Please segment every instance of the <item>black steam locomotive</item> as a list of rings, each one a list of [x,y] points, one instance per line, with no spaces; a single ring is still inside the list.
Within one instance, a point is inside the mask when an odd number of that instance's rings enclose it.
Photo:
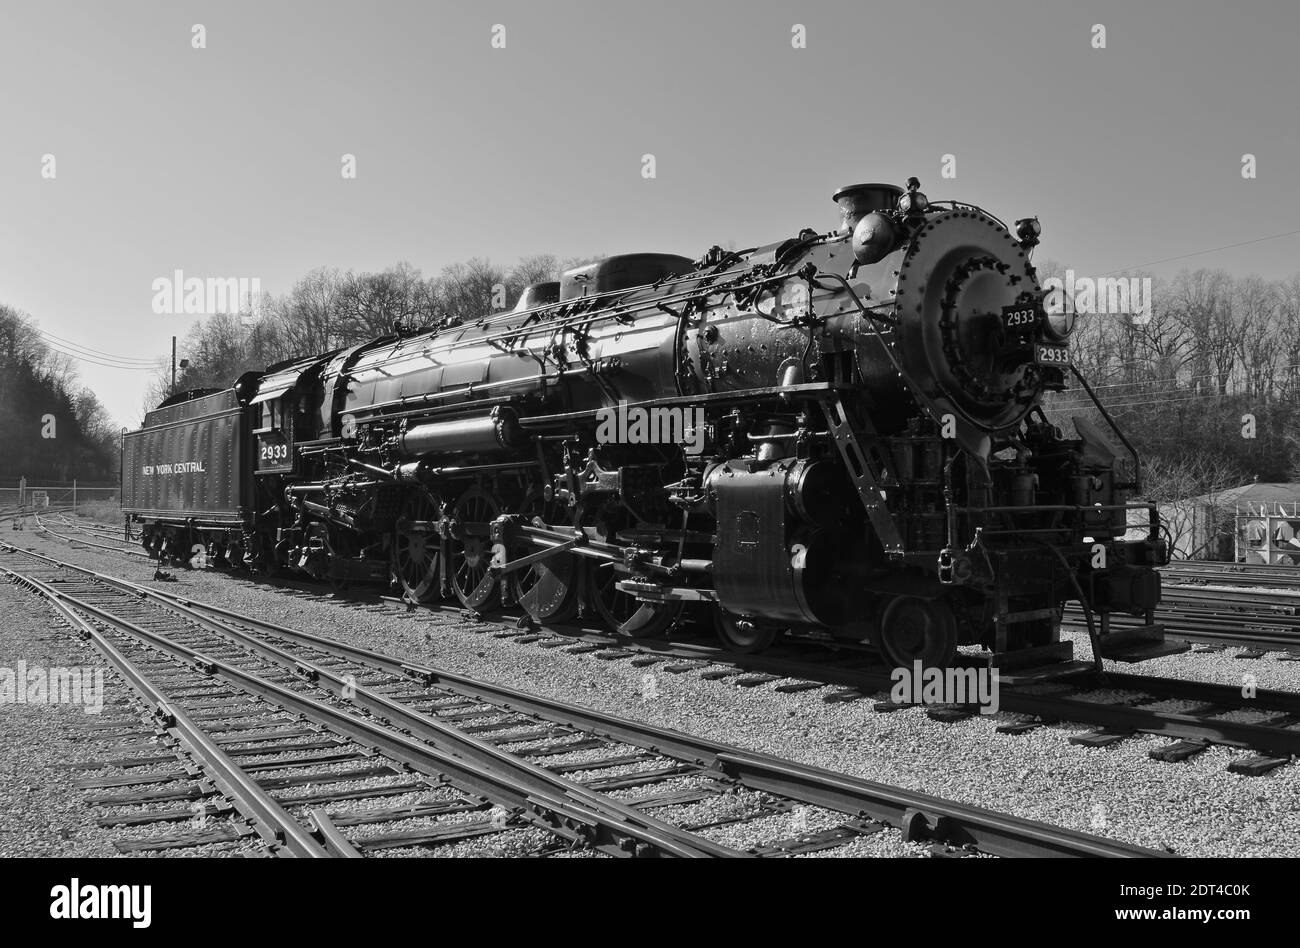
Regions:
[[[538,624],[563,622],[583,610],[623,635],[662,636],[685,614],[713,616],[721,639],[735,650],[762,650],[779,634],[869,642],[896,666],[945,667],[961,645],[981,645],[1004,667],[1063,662],[1073,646],[1060,640],[1061,611],[1070,599],[1083,604],[1097,654],[1131,661],[1175,650],[1152,621],[1167,551],[1153,506],[1125,502],[1137,486],[1135,464],[1083,417],[1070,439],[1046,419],[1040,402],[1074,375],[1067,342],[1074,320],[1069,312],[1047,312],[1030,257],[1040,232],[1035,218],[1008,226],[975,205],[929,202],[913,178],[906,187],[858,184],[836,192],[842,226],[736,252],[713,247],[698,260],[658,253],[614,256],[529,287],[513,309],[464,324],[451,320],[244,375],[230,390],[185,393],[168,400],[123,440],[123,506],[157,556],[185,560],[194,555],[267,574],[293,569],[333,583],[394,582],[417,603],[451,598],[478,612],[516,603]],[[1111,613],[1145,616],[1145,624],[1111,629]]]

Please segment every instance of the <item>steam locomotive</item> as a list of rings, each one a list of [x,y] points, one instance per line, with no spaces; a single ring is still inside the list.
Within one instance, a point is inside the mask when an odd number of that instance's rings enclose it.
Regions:
[[[184,561],[196,555],[268,575],[287,569],[333,583],[392,582],[414,603],[451,600],[479,613],[514,604],[539,625],[595,616],[623,636],[664,636],[687,616],[709,617],[732,650],[760,651],[781,635],[869,643],[894,665],[937,667],[978,659],[1009,669],[1068,664],[1073,645],[1059,634],[1066,601],[1082,603],[1097,656],[1133,661],[1179,650],[1153,621],[1167,549],[1154,506],[1127,502],[1138,488],[1136,455],[1102,409],[1110,434],[1081,416],[1070,439],[1044,415],[1042,401],[1072,378],[1092,394],[1069,360],[1070,311],[1048,309],[1030,257],[1041,233],[1036,218],[1008,225],[973,204],[929,201],[912,178],[905,187],[863,183],[838,190],[839,227],[736,252],[713,247],[698,259],[650,252],[613,256],[528,287],[514,307],[468,323],[450,320],[243,375],[229,390],[188,392],[167,400],[123,441],[123,508],[156,556]],[[1144,618],[1112,629],[1112,613]]]

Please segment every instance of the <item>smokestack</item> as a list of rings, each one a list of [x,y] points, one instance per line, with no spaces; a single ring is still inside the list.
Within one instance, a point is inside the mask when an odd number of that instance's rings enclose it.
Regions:
[[[887,214],[895,209],[904,191],[901,187],[889,184],[877,183],[846,185],[834,193],[833,200],[840,206],[841,220],[840,233],[852,234],[857,224],[866,214],[876,211]]]

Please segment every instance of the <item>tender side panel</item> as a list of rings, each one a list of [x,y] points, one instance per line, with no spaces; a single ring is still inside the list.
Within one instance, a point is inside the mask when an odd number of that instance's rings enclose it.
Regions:
[[[245,423],[244,410],[232,397],[228,400],[214,396],[194,401],[195,412],[210,408],[210,412],[129,433],[123,437],[123,508],[126,513],[172,520],[191,518],[201,522],[241,523],[241,473],[244,462]]]

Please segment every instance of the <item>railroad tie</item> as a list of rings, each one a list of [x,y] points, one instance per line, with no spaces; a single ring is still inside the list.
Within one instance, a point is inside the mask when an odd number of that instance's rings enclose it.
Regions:
[[[1251,755],[1231,762],[1228,768],[1229,772],[1251,777],[1262,776],[1288,763],[1289,758],[1280,758],[1263,755]]]
[[[1209,746],[1207,742],[1196,740],[1180,740],[1149,751],[1149,758],[1167,762],[1181,762],[1205,751]]]
[[[1073,735],[1068,740],[1069,744],[1093,748],[1103,748],[1124,740],[1132,736],[1133,731],[1123,730],[1102,729]]]

